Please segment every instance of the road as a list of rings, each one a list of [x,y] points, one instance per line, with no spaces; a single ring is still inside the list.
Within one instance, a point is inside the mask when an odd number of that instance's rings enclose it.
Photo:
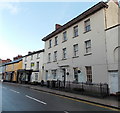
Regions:
[[[113,110],[107,107],[97,105],[90,103],[85,102],[83,101],[72,99],[65,97],[56,95],[43,92],[35,90],[21,86],[12,84],[2,83],[0,87],[1,90],[2,88],[2,111],[64,111],[65,113],[69,113],[69,111],[109,111]]]

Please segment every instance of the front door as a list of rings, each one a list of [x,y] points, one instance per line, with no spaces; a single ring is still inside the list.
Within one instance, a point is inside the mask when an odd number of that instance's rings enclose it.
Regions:
[[[64,85],[65,88],[66,75],[66,69],[64,69],[66,68],[62,69],[62,77]]]
[[[110,90],[110,94],[116,94],[117,91],[118,93],[118,72],[109,72],[109,84]]]

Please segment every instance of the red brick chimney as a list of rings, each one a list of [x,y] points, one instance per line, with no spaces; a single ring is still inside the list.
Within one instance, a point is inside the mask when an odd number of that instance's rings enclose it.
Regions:
[[[56,24],[55,26],[55,30],[60,29],[58,28],[63,27],[59,24]]]

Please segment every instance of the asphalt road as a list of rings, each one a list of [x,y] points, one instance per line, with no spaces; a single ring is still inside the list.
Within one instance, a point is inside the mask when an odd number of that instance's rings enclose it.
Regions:
[[[74,99],[66,98],[68,97],[59,96],[52,94],[47,93],[39,91],[38,91],[21,86],[16,85],[12,84],[2,83],[4,84],[0,85],[0,91],[2,91],[2,111],[64,111],[65,113],[69,113],[69,111],[110,111],[112,110],[103,106],[100,106],[88,103],[82,101],[78,101]]]

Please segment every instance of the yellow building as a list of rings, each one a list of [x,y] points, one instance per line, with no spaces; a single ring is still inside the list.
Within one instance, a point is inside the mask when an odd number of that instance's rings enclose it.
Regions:
[[[6,81],[17,82],[17,71],[20,69],[22,69],[22,59],[18,59],[16,60],[5,64],[6,66],[5,74],[6,72],[5,76],[5,79]]]

